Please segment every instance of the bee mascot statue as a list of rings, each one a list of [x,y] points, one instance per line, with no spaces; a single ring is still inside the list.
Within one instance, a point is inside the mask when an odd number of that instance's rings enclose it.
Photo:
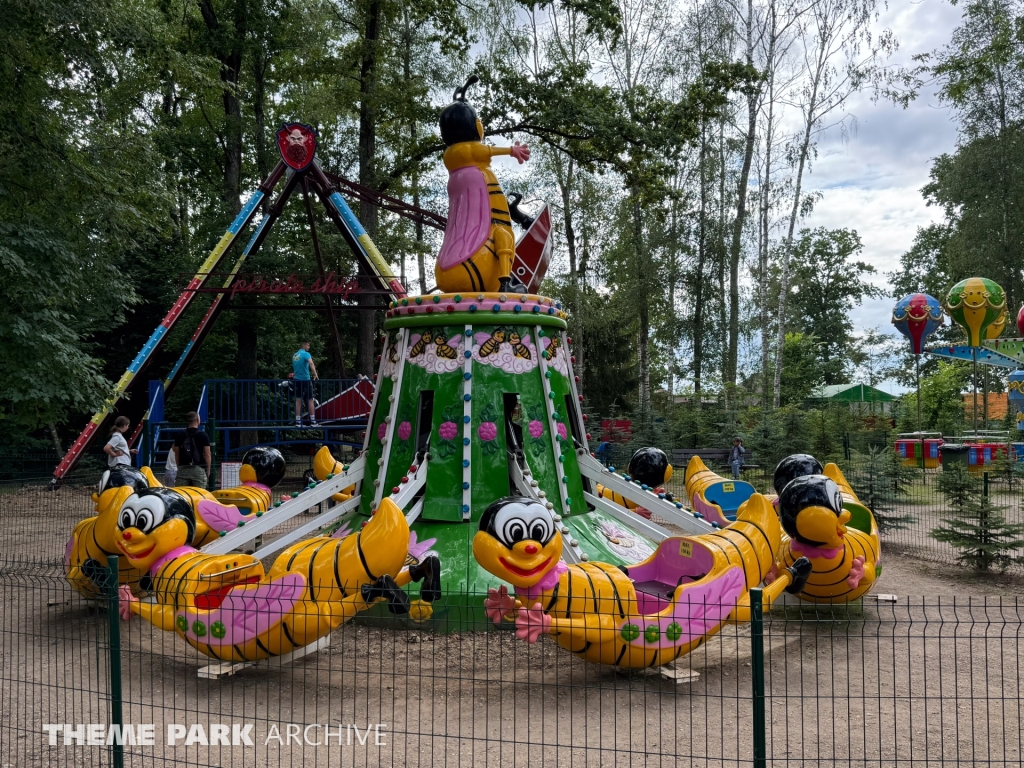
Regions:
[[[483,144],[484,128],[475,110],[466,100],[466,90],[479,79],[473,75],[454,93],[453,102],[444,109],[440,118],[440,131],[445,147],[443,162],[448,171],[449,216],[435,270],[436,284],[445,293],[512,291],[525,293],[525,286],[511,275],[515,243],[511,225],[513,219],[522,224],[526,217],[515,208],[511,211],[506,197],[491,168],[491,158],[496,155],[510,155],[521,164],[529,159],[530,151],[525,144],[516,143],[511,147],[494,147]]]

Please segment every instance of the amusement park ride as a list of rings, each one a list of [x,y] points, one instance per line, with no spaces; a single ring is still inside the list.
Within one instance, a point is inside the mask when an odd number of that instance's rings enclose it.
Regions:
[[[269,658],[290,658],[323,646],[332,630],[359,613],[393,615],[440,632],[505,623],[529,643],[548,633],[565,649],[592,662],[627,667],[665,665],[696,647],[726,624],[750,620],[751,590],[762,584],[766,606],[785,591],[809,602],[854,601],[872,588],[880,571],[877,527],[834,464],[823,467],[810,456],[789,457],[776,471],[774,500],[709,471],[696,456],[686,469],[686,502],[663,490],[673,468],[657,448],[638,452],[626,474],[604,466],[591,455],[564,309],[537,291],[550,257],[550,221],[545,208],[532,220],[508,202],[489,164],[495,154],[529,160],[526,146],[499,149],[482,144],[483,128],[465,97],[472,78],[440,116],[450,207],[435,277],[441,292],[413,297],[398,283],[315,158],[315,138],[308,126],[286,124],[278,135],[283,161],[248,203],[186,292],[119,383],[114,401],[95,417],[76,445],[78,456],[243,229],[281,178],[286,182],[224,284],[229,289],[243,260],[259,246],[291,191],[300,186],[318,195],[382,293],[391,292],[361,453],[345,466],[322,447],[308,488],[273,500],[284,459],[273,447],[250,448],[243,456],[239,487],[218,490],[161,487],[148,468],[122,467],[105,473],[94,499],[97,514],[76,526],[65,557],[68,579],[81,594],[94,595],[109,557],[118,556],[122,618],[138,614],[231,670]],[[228,294],[220,293],[169,379],[172,385]],[[512,222],[526,230],[516,243]],[[406,590],[414,582],[420,585],[416,599]]]
[[[944,303],[924,293],[911,294],[897,302],[892,315],[892,323],[909,341],[917,362],[917,408],[918,432],[898,437],[896,448],[906,464],[930,468],[937,467],[945,455],[950,457],[963,455],[970,471],[982,472],[1000,452],[1012,451],[1017,461],[1024,461],[1024,443],[991,442],[991,433],[978,429],[978,364],[1009,370],[1007,386],[1008,407],[1013,409],[1018,432],[1024,430],[1024,338],[1000,338],[1008,320],[1006,297],[1002,287],[987,278],[972,277],[959,282],[949,290]],[[972,362],[974,367],[974,392],[973,429],[969,436],[970,445],[944,444],[941,434],[921,432],[920,359],[922,352],[938,357]],[[964,345],[943,345],[925,346],[928,337],[944,324],[944,312],[966,333],[968,343]],[[1017,316],[1017,329],[1024,337],[1024,306]]]

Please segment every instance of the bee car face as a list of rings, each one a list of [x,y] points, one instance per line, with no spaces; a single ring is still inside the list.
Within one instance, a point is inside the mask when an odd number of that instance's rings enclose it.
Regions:
[[[172,490],[161,488],[131,495],[122,505],[118,517],[118,528],[120,535],[116,543],[120,551],[127,556],[133,567],[147,571],[153,563],[171,551],[191,542],[195,529],[194,517],[186,499]]]
[[[558,562],[562,552],[562,540],[546,507],[538,501],[522,498],[508,497],[492,503],[481,518],[480,529],[473,540],[473,553],[479,564],[489,572],[518,588],[534,587]]]
[[[852,517],[851,513],[843,508],[843,497],[837,483],[822,475],[808,475],[793,480],[787,484],[779,499],[779,506],[783,527],[790,536],[806,545],[831,549],[842,547],[847,528],[846,524]]]
[[[148,482],[145,476],[138,470],[133,467],[117,467],[119,468],[105,470],[101,476],[97,489],[91,496],[97,515],[101,515],[105,512],[113,512],[120,509],[126,499],[135,493],[148,488]]]
[[[276,449],[269,447],[255,447],[250,449],[244,454],[239,474],[239,483],[260,483],[272,488],[283,479],[286,471],[286,463],[282,454]]]

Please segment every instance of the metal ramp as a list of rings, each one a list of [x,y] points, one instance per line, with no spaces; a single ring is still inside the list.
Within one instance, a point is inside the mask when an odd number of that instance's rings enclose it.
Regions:
[[[365,462],[361,455],[349,466],[348,470],[303,491],[257,518],[249,521],[202,548],[202,552],[212,554],[225,554],[241,547],[248,542],[275,529],[332,497],[354,483],[358,484],[363,479]],[[254,553],[259,558],[271,554],[301,539],[358,508],[359,498],[358,494],[351,499],[331,507],[307,523],[264,545]]]
[[[335,494],[363,479],[365,466],[364,457],[360,456],[344,472],[303,491],[297,496],[282,503],[255,520],[251,520],[233,531],[202,548],[203,553],[222,554],[239,549],[252,540],[276,529],[331,498]],[[353,498],[330,507],[324,512],[273,540],[255,548],[254,557],[261,558],[274,554],[296,542],[316,534],[322,528],[349,515],[354,517],[362,499],[358,493]],[[428,460],[418,463],[416,472],[410,473],[408,481],[401,485],[398,492],[388,497],[403,510],[408,506],[406,518],[410,525],[418,518],[423,506],[422,492],[426,485]]]
[[[699,535],[717,530],[719,526],[707,521],[698,513],[685,509],[681,503],[668,501],[649,490],[644,490],[640,485],[613,472],[580,448],[577,453],[578,464],[583,477],[603,486],[654,513],[681,529],[688,535]],[[591,492],[584,492],[584,498],[588,503],[659,542],[673,534],[661,525],[641,517],[618,505]]]

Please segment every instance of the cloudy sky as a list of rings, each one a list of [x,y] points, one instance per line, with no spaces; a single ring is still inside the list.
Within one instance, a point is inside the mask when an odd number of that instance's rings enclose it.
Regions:
[[[955,150],[956,128],[951,112],[930,91],[924,93],[906,109],[860,97],[849,106],[858,128],[843,141],[837,130],[825,136],[819,145],[819,156],[807,181],[807,187],[825,194],[804,226],[847,227],[858,230],[864,245],[862,258],[878,269],[877,284],[885,286],[884,272],[894,270],[901,254],[911,247],[917,228],[940,218],[938,211],[925,205],[920,190],[927,181],[933,157]],[[889,9],[880,16],[878,28],[890,28],[899,40],[900,49],[890,62],[909,65],[913,55],[943,47],[960,21],[960,11],[946,0],[892,0]],[[854,323],[859,330],[877,326],[888,332],[892,299],[870,300],[854,311]],[[895,392],[903,390],[890,382],[881,387]]]

